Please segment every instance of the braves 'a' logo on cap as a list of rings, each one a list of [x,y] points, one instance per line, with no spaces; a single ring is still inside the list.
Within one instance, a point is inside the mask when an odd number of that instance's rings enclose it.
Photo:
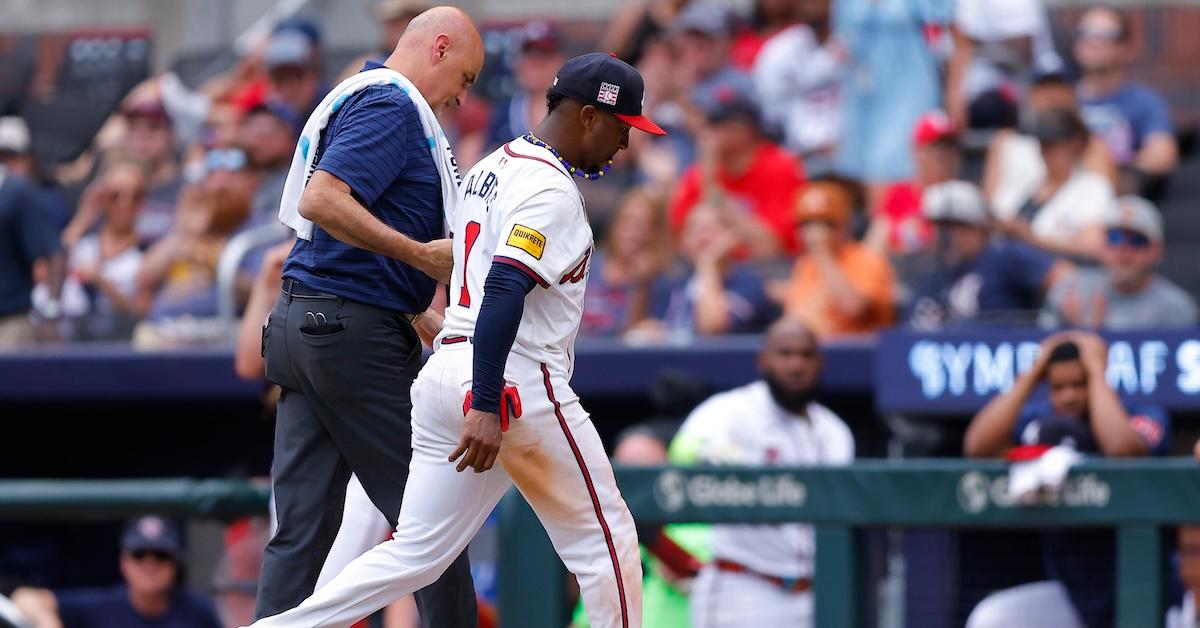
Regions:
[[[620,87],[616,85],[606,82],[601,82],[597,99],[598,102],[612,106],[617,104]]]
[[[141,535],[148,539],[156,539],[163,535],[165,531],[165,524],[162,519],[153,516],[149,516],[140,520],[137,525],[138,530]]]

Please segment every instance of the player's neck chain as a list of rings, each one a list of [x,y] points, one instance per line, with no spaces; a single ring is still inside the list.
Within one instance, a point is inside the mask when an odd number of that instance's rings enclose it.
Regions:
[[[580,177],[584,179],[597,179],[605,175],[611,168],[613,164],[613,160],[609,159],[604,167],[600,170],[596,172],[584,172],[564,159],[557,150],[545,142],[536,137],[531,131],[522,137],[530,143],[548,150],[572,175]]]

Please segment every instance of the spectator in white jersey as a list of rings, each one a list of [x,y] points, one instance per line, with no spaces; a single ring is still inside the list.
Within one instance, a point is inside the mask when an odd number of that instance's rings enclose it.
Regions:
[[[763,379],[711,397],[692,412],[671,444],[671,454],[702,463],[768,467],[789,466],[844,465],[853,461],[855,446],[850,429],[835,413],[815,401],[823,360],[816,336],[802,322],[784,318],[769,327],[757,362]],[[702,568],[693,587],[692,624],[709,628],[744,628],[769,626],[807,628],[813,625],[812,579],[814,575],[815,538],[811,525],[791,523],[774,526],[731,524],[714,524],[712,540],[713,560]]]
[[[766,41],[753,66],[753,76],[758,99],[762,104],[764,119],[783,133],[785,148],[802,158],[808,171],[814,174],[829,165],[836,146],[841,122],[842,86],[849,67],[832,35],[830,21],[830,0],[808,0],[799,3],[803,22],[786,28]]]

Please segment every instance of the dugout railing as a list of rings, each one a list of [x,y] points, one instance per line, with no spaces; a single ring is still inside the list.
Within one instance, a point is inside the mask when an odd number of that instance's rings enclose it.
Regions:
[[[856,529],[871,527],[1026,528],[1105,526],[1117,529],[1117,627],[1144,628],[1163,624],[1162,594],[1166,576],[1161,527],[1200,522],[1200,468],[1191,458],[1148,460],[1094,460],[1073,468],[1063,490],[1047,503],[1032,506],[1014,503],[1007,495],[1007,468],[1003,463],[960,460],[861,461],[847,467],[756,470],[727,468],[618,468],[618,482],[635,517],[642,523],[703,521],[771,523],[805,521],[816,528],[816,627],[855,628],[866,624]],[[265,512],[268,488],[234,480],[161,479],[157,480],[0,480],[0,520],[114,520],[149,511],[190,518],[230,519]],[[541,525],[525,501],[514,491],[501,502],[499,580],[500,614],[503,628],[560,628],[567,624],[566,577]]]
[[[1062,490],[1040,505],[1020,505],[1007,496],[1007,466],[1000,462],[931,459],[861,461],[845,468],[757,469],[618,469],[618,480],[629,507],[640,523],[703,522],[811,522],[816,529],[815,625],[824,628],[856,628],[866,625],[864,589],[856,530],[867,527],[1026,528],[1106,526],[1117,529],[1116,627],[1143,628],[1163,625],[1162,595],[1166,574],[1161,527],[1200,521],[1200,468],[1192,458],[1150,460],[1095,460],[1073,468]],[[558,628],[568,623],[564,602],[566,579],[547,537],[526,502],[513,493],[501,503],[500,614],[503,628]]]

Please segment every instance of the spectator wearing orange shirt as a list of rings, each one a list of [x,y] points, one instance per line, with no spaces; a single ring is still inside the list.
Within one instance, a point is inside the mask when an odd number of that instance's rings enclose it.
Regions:
[[[738,256],[766,260],[783,252],[794,253],[799,251],[793,211],[795,196],[804,181],[802,168],[787,152],[764,137],[758,108],[748,95],[724,84],[712,91],[711,102],[706,104],[707,132],[698,138],[700,157],[684,173],[670,203],[669,216],[673,232],[680,233],[692,209],[704,201],[724,209],[726,221],[747,246]]]
[[[893,320],[894,282],[892,267],[884,256],[853,240],[850,233],[851,214],[855,195],[849,182],[831,179],[813,182],[801,193],[797,202],[797,216],[807,253],[795,264],[785,304],[785,315],[801,320],[822,339],[840,335],[870,332],[890,324]]]

